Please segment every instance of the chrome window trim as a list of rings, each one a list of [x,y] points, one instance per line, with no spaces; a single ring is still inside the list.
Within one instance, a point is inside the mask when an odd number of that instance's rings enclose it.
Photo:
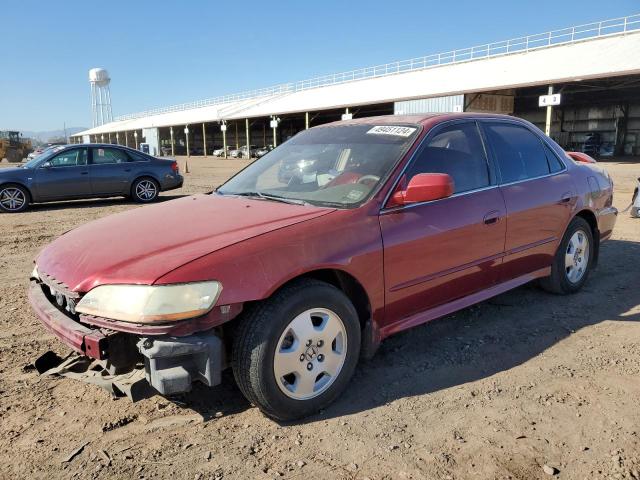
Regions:
[[[503,187],[517,184],[535,180],[551,177],[561,174],[565,173],[567,170],[566,166],[565,169],[557,172],[555,172],[540,176],[527,178],[525,179],[515,181],[506,183],[502,183],[497,186]]]
[[[442,201],[449,199],[468,195],[474,193],[495,189],[500,187],[502,185],[497,184],[491,185],[477,189],[467,191],[454,194],[450,196],[438,199],[423,202],[419,202],[403,205],[396,206],[384,209],[380,211],[380,215],[395,212],[400,210],[413,208],[417,206],[420,206]]]

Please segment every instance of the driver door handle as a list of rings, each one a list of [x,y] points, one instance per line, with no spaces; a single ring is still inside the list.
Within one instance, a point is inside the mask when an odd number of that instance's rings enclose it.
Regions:
[[[486,214],[483,219],[484,224],[488,225],[492,225],[498,223],[500,219],[500,212],[496,210],[497,211],[492,211]]]

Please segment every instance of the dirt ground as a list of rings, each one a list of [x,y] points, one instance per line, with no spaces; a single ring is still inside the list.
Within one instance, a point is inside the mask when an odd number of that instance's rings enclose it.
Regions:
[[[122,199],[69,202],[38,206],[22,214],[0,216],[0,478],[91,478],[256,479],[313,477],[317,479],[524,479],[551,478],[542,467],[553,468],[558,479],[640,478],[640,221],[621,213],[612,240],[602,246],[600,264],[581,293],[568,297],[552,296],[530,285],[386,340],[373,360],[360,365],[349,389],[332,407],[300,424],[282,424],[271,421],[244,400],[229,374],[217,388],[198,387],[178,403],[157,396],[132,404],[127,398],[114,400],[102,389],[64,378],[40,377],[28,365],[45,350],[67,353],[63,345],[43,329],[28,307],[26,291],[32,260],[40,248],[69,229],[108,214],[139,207]],[[187,193],[208,191],[234,172],[244,162],[191,158],[184,189],[162,195],[167,200]],[[615,180],[615,205],[622,210],[629,202],[640,163],[603,163]],[[74,458],[68,456],[84,445]]]

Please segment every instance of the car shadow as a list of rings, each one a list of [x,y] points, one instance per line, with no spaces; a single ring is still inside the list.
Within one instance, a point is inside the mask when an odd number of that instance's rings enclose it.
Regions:
[[[637,273],[640,269],[640,242],[610,240],[602,246],[599,267],[593,272],[584,288],[571,297],[548,294],[533,284],[529,284],[443,318],[396,335],[385,340],[372,360],[360,364],[349,387],[336,402],[320,413],[295,423],[312,423],[376,408],[402,398],[426,394],[476,381],[516,367],[533,358],[579,330],[606,320],[640,322],[640,313],[628,313],[640,303],[640,291],[637,287]],[[210,389],[205,387],[196,389],[185,397],[186,406],[202,414],[208,420],[219,411],[226,415],[242,411],[250,406],[233,383],[233,375],[227,375],[220,386]],[[568,308],[569,301],[574,306],[578,301],[581,308]]]
[[[144,205],[137,203],[130,199],[122,197],[112,197],[110,198],[99,198],[78,200],[74,200],[31,204],[28,211],[41,212],[58,210],[72,208],[94,208],[124,205],[135,205],[139,206]],[[186,194],[160,195],[155,203],[173,200],[189,196]]]

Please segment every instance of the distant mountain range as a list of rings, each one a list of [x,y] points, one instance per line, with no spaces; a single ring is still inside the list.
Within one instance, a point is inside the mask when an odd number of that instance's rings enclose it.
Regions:
[[[46,142],[51,139],[63,137],[65,136],[65,131],[61,129],[60,130],[42,131],[22,131],[23,137],[28,138],[34,139],[38,140],[42,142]],[[87,130],[87,127],[68,127],[66,130],[67,137],[81,131]]]

